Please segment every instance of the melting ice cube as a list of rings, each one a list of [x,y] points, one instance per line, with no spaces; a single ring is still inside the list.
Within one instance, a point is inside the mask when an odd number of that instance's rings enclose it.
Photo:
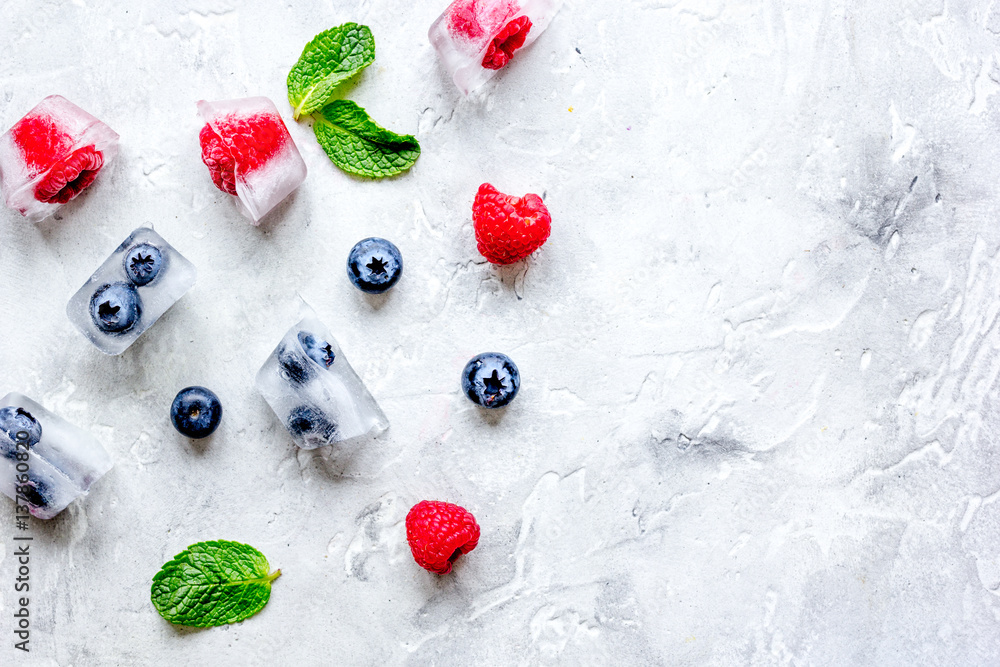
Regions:
[[[132,232],[74,295],[67,306],[67,315],[73,323],[94,345],[107,354],[120,354],[130,345],[192,287],[196,279],[196,268],[151,228],[141,227]]]
[[[389,425],[384,414],[346,359],[335,339],[310,309],[305,309],[304,318],[288,331],[256,376],[256,386],[300,448],[311,449],[369,434],[382,433]]]
[[[9,393],[0,403],[0,491],[21,505],[26,505],[30,513],[39,519],[49,519],[55,516],[74,500],[86,494],[90,487],[112,467],[112,460],[106,450],[91,435],[60,418],[29,398],[17,393]]]
[[[529,46],[547,27],[564,0],[455,0],[432,25],[429,31],[430,40],[457,87],[466,95],[484,83],[508,63],[519,49]]]
[[[303,182],[307,172],[305,164],[273,102],[265,97],[248,98],[213,102],[198,101],[199,112],[205,123],[199,135],[203,159],[217,188],[238,198],[240,211],[255,224]]]
[[[75,197],[92,183],[102,168],[113,160],[117,153],[119,135],[101,121],[61,96],[53,95],[43,100],[0,137],[0,186],[7,206],[20,211],[29,221],[38,222],[53,214],[59,207]]]

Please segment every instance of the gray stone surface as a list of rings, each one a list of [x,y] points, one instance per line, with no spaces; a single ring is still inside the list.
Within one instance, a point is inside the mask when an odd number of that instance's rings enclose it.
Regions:
[[[425,34],[445,0],[282,3],[179,0],[171,3],[5,2],[0,8],[0,120],[5,129],[47,94],[60,93],[105,121],[122,136],[120,154],[89,191],[39,227],[0,211],[0,393],[19,390],[99,438],[116,463],[85,499],[50,522],[33,521],[31,660],[12,650],[14,503],[0,504],[0,663],[37,665],[290,664],[838,665],[996,664],[1000,651],[1000,482],[997,437],[1000,420],[1000,140],[1000,4],[995,0],[920,1],[569,0],[543,36],[471,99],[461,97],[437,62]],[[253,375],[294,320],[297,293],[326,321],[393,425],[381,438],[350,450],[299,451],[253,387]],[[372,26],[377,59],[347,93],[384,126],[418,136],[424,152],[410,174],[377,183],[348,177],[333,167],[285,101],[284,76],[314,33],[352,19]],[[199,268],[196,286],[125,354],[106,358],[73,329],[64,312],[70,295],[133,228],[148,222]],[[310,170],[306,182],[258,229],[212,184],[199,157],[196,101],[266,94],[279,106]],[[198,631],[174,628],[149,603],[151,577],[165,561],[194,541],[222,538],[252,543],[283,573],[264,612],[236,626]],[[476,253],[469,206],[483,180],[511,193],[543,192],[554,221],[551,240],[528,261],[497,270]],[[446,577],[432,576],[412,563],[402,522],[409,506],[424,498],[455,501],[473,512],[483,528],[481,543]],[[470,356],[490,349],[510,354],[523,374],[520,395],[503,414],[485,414],[460,394],[459,373]],[[403,281],[384,297],[365,297],[346,280],[344,264],[351,245],[370,234],[394,240],[407,262]],[[189,442],[172,430],[167,412],[177,390],[192,383],[210,387],[226,406],[221,428],[206,442]]]

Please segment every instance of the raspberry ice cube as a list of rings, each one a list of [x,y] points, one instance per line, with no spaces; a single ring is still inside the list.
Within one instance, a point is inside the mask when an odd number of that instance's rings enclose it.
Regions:
[[[0,403],[0,490],[37,518],[50,520],[76,499],[85,495],[91,486],[113,466],[112,459],[102,445],[89,434],[67,422],[29,398],[17,393],[9,393]]]
[[[455,0],[432,25],[429,31],[430,40],[457,87],[466,95],[484,83],[506,65],[519,50],[530,45],[547,27],[564,0]]]
[[[20,211],[30,222],[38,222],[53,214],[59,207],[77,196],[93,182],[102,168],[113,160],[117,153],[119,135],[98,119],[59,95],[52,95],[44,99],[0,137],[0,186],[7,206]]]
[[[213,182],[219,190],[237,197],[240,211],[256,225],[260,220],[304,181],[307,173],[305,164],[273,102],[265,96],[213,102],[198,101],[199,112],[205,123],[199,134],[203,161],[209,169]]]
[[[311,309],[304,307],[301,321],[289,330],[256,376],[256,386],[298,446],[304,449],[312,449],[370,434],[377,434],[389,427],[386,416],[348,362],[337,342]]]
[[[73,296],[67,306],[67,314],[72,323],[102,352],[113,355],[122,353],[192,287],[196,279],[196,267],[152,229],[142,226],[131,233]]]

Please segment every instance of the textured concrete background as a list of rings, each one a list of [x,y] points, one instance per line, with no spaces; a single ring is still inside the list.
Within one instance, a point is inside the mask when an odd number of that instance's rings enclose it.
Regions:
[[[60,92],[121,133],[121,155],[85,195],[39,227],[0,211],[0,391],[21,390],[102,440],[117,464],[86,498],[49,523],[34,521],[32,665],[281,664],[996,664],[1000,651],[1000,458],[997,453],[1000,289],[1000,1],[568,0],[546,34],[471,100],[461,98],[438,65],[425,33],[445,1],[93,3],[80,2],[4,2],[0,7],[0,124],[6,129],[44,96]],[[294,318],[299,294],[315,307],[393,423],[381,438],[355,450],[299,452],[252,386],[253,375]],[[283,81],[304,44],[317,32],[352,19],[372,26],[377,59],[348,93],[384,126],[418,136],[424,152],[411,173],[380,183],[350,178],[331,166],[305,123],[292,123]],[[149,222],[200,269],[197,286],[124,355],[105,358],[71,327],[63,311],[70,296],[134,227]],[[196,100],[267,95],[280,107],[311,171],[304,185],[257,230],[211,184],[199,157]],[[235,626],[205,630],[178,629],[159,618],[149,601],[150,579],[165,561],[194,541],[221,538],[250,542],[283,572],[263,613]],[[543,192],[554,221],[551,241],[528,261],[498,271],[476,253],[469,206],[483,180],[511,193]],[[453,500],[474,512],[484,531],[479,547],[443,579],[418,569],[408,553],[402,518],[423,498]],[[459,373],[467,358],[486,349],[510,353],[522,371],[522,393],[504,414],[484,414],[459,394]],[[406,275],[387,297],[367,297],[350,286],[343,269],[349,247],[368,234],[391,238],[405,254]],[[166,412],[176,391],[200,383],[218,392],[227,411],[219,432],[194,445],[172,430]],[[0,502],[0,663],[22,664],[11,647],[13,502]]]

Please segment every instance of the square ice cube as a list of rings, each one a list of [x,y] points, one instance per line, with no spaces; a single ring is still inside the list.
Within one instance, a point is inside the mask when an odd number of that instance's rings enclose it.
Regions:
[[[273,102],[265,97],[247,98],[212,102],[198,101],[198,110],[205,123],[199,135],[202,151],[202,160],[209,168],[213,181],[218,189],[237,197],[240,211],[256,225],[260,220],[304,181],[307,173],[306,166]]]
[[[105,474],[113,465],[110,455],[91,435],[60,418],[26,396],[12,392],[0,402],[0,491],[21,505],[27,505],[29,513],[40,519],[51,519],[76,499],[85,495],[93,483]]]
[[[298,446],[305,449],[312,449],[369,434],[377,434],[389,427],[388,420],[346,359],[336,340],[310,309],[306,308],[300,321],[288,331],[256,376],[256,386]]]
[[[151,228],[141,227],[131,233],[72,297],[67,306],[67,315],[72,322],[98,349],[107,354],[121,354],[194,285],[197,271],[193,265]]]
[[[516,51],[530,45],[547,27],[562,5],[563,0],[455,0],[431,26],[428,35],[442,62],[458,88],[466,95],[484,83],[509,62]]]
[[[7,206],[20,211],[30,222],[38,222],[53,214],[61,205],[71,200],[92,183],[102,168],[113,160],[117,153],[119,135],[98,119],[59,95],[52,95],[44,99],[0,137],[0,187]]]

